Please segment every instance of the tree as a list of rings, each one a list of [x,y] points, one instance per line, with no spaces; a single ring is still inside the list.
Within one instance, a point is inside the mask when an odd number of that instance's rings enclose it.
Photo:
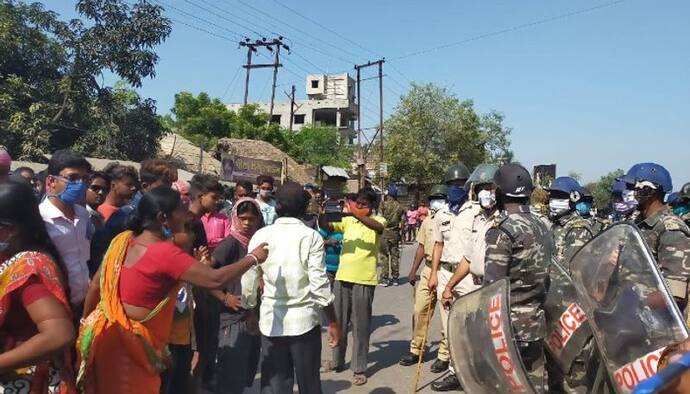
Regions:
[[[419,184],[436,182],[440,181],[445,169],[460,160],[470,168],[484,162],[499,162],[512,160],[509,137],[511,130],[503,125],[504,118],[502,114],[494,111],[482,115],[477,113],[471,100],[462,101],[445,89],[432,84],[419,85],[413,83],[409,92],[402,97],[393,115],[386,123],[386,155],[392,179],[402,179]]]
[[[612,185],[617,178],[621,177],[626,173],[621,169],[617,169],[601,177],[598,181],[588,185],[593,195],[595,206],[600,209],[607,207],[609,203],[612,190]]]
[[[570,171],[567,176],[572,178],[578,182],[579,184],[582,180],[582,174],[578,173],[574,171]]]
[[[155,76],[155,68],[158,58],[153,49],[171,33],[170,21],[162,16],[162,8],[141,0],[131,5],[122,0],[79,0],[75,6],[85,20],[61,21],[54,12],[46,11],[41,3],[28,4],[11,2],[0,3],[0,143],[5,144],[20,158],[38,158],[59,148],[70,147],[83,150],[84,154],[99,154],[104,146],[117,147],[120,157],[133,159],[153,155],[162,132],[152,100],[142,100],[121,89],[100,86],[98,80],[103,71],[107,70],[119,76],[132,86],[139,87],[143,79]],[[122,144],[123,139],[140,140],[143,129],[145,139],[139,144]],[[129,129],[137,130],[129,136]]]
[[[301,129],[291,137],[289,154],[299,162],[307,163],[313,166],[318,167],[329,165],[340,167],[348,168],[353,158],[353,151],[352,147],[348,145],[339,137],[337,129],[333,127],[320,127],[306,126]]]

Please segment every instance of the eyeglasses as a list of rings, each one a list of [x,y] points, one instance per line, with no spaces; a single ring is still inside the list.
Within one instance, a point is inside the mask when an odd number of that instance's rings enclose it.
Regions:
[[[79,183],[83,183],[84,179],[78,174],[72,174],[67,177],[66,177],[59,175],[54,175],[53,177],[60,180],[64,182]]]

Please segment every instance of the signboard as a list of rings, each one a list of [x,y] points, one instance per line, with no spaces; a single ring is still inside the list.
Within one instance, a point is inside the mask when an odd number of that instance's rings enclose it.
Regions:
[[[243,181],[248,181],[255,183],[258,175],[269,175],[273,177],[277,185],[281,184],[282,169],[283,165],[280,161],[276,161],[252,158],[235,155],[229,155],[227,154],[222,156],[221,165],[221,179],[232,182]]]

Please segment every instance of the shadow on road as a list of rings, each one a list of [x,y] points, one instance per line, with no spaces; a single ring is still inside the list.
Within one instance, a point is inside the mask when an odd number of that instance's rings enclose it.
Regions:
[[[380,388],[376,388],[371,391],[370,390],[370,394],[393,394],[396,392],[395,391],[388,387],[378,387]]]
[[[376,315],[372,316],[371,321],[371,326],[370,331],[373,333],[377,329],[382,327],[394,325],[401,321],[395,316],[390,314],[385,314],[383,315]]]
[[[328,387],[323,391],[326,393],[332,393],[343,392],[348,390],[352,388],[352,382],[345,380],[340,380],[322,379],[322,387]]]
[[[391,340],[389,341],[377,342],[370,345],[376,349],[375,351],[369,353],[369,362],[375,363],[370,367],[368,369],[368,375],[372,376],[383,369],[390,367],[397,364],[401,356],[405,354],[409,349],[409,341],[405,340]]]

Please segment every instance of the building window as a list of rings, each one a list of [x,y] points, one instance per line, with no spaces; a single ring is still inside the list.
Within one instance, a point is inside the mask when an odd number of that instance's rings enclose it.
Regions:
[[[271,119],[271,123],[273,123],[280,124],[281,120],[281,115],[272,115]]]
[[[319,81],[317,80],[312,80],[311,83],[311,88],[314,89],[318,89],[319,87]]]
[[[297,124],[304,124],[305,122],[305,114],[297,114],[295,115],[294,116],[294,123]]]

